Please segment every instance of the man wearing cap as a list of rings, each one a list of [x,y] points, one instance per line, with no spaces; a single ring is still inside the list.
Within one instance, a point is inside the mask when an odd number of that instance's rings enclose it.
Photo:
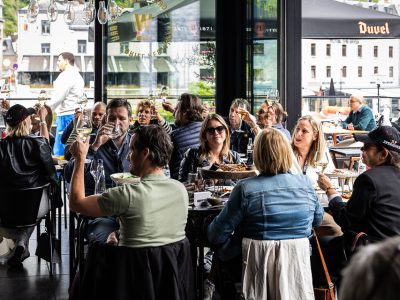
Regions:
[[[41,136],[31,135],[31,120],[30,116],[36,112],[33,108],[26,108],[21,105],[17,104],[9,108],[5,116],[7,138],[0,140],[0,190],[4,190],[10,188],[14,189],[32,187],[39,187],[51,182],[53,188],[58,186],[55,174],[55,169],[51,155],[51,149],[47,139]],[[21,265],[22,261],[29,257],[28,242],[35,227],[13,229],[4,228],[0,227],[0,240],[4,237],[14,240],[16,246],[12,256],[8,259],[7,264],[13,267]],[[45,206],[43,209],[39,209],[39,215],[42,216],[47,212]],[[12,199],[5,199],[1,198],[1,201],[12,201]],[[46,128],[47,131],[47,126],[40,126]],[[21,211],[25,208],[21,207]]]
[[[359,130],[370,131],[376,127],[376,123],[371,109],[367,105],[363,105],[364,99],[362,96],[351,95],[349,101],[349,105],[351,110],[346,120],[342,122],[343,129],[355,130]]]
[[[318,184],[327,194],[329,201],[329,208],[336,222],[341,228],[344,233],[349,232],[365,232],[368,236],[368,240],[372,242],[379,241],[400,234],[400,133],[395,128],[388,126],[381,126],[366,134],[354,134],[356,140],[364,143],[362,149],[362,160],[370,169],[358,176],[354,183],[352,195],[348,202],[344,203],[327,176],[323,174],[319,174]],[[341,268],[337,254],[341,252],[336,248],[342,245],[341,237],[330,240],[326,247],[328,267],[331,266],[330,271],[339,272]]]
[[[56,118],[57,129],[55,143],[53,151],[56,156],[64,155],[64,147],[61,142],[61,138],[63,131],[65,128],[73,118],[75,109],[78,105],[78,101],[84,92],[84,81],[77,68],[74,66],[75,58],[73,54],[69,52],[64,52],[59,55],[57,62],[57,66],[61,73],[54,82],[54,90],[50,101],[46,103],[51,109],[57,113],[57,120]]]

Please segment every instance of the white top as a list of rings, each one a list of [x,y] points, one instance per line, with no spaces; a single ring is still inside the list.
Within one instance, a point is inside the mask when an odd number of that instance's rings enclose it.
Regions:
[[[46,103],[52,110],[56,112],[58,116],[69,115],[74,114],[74,110],[78,107],[78,103],[79,98],[83,95],[84,91],[84,81],[77,68],[71,65],[67,65],[64,71],[62,71],[58,77],[54,82],[53,94],[50,101]]]

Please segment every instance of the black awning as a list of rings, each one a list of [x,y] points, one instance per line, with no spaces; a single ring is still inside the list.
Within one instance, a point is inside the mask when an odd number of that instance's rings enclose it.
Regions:
[[[352,38],[356,39],[373,38],[400,38],[400,16],[389,14],[357,6],[343,3],[332,0],[302,0],[302,38],[322,39],[341,38]]]

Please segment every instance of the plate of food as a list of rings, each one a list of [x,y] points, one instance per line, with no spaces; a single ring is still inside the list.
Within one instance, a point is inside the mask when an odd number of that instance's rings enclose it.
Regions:
[[[117,184],[136,184],[140,182],[140,177],[131,174],[131,173],[125,172],[127,173],[115,173],[110,175],[110,178]]]
[[[202,168],[201,171],[202,177],[205,179],[242,179],[255,176],[257,175],[256,171],[253,167],[242,164],[214,164],[208,169]]]
[[[329,177],[347,178],[354,178],[358,177],[358,172],[346,169],[334,169],[336,170],[332,170],[334,171],[323,173]]]

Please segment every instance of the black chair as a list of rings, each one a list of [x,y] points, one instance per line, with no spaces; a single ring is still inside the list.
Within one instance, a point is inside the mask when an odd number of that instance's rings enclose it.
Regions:
[[[38,237],[40,233],[40,224],[42,219],[46,219],[47,232],[50,236],[49,243],[50,249],[53,249],[52,240],[53,242],[53,224],[51,214],[50,214],[52,206],[49,188],[50,186],[50,182],[42,186],[26,188],[8,188],[6,187],[2,189],[2,195],[0,199],[0,226],[6,228],[25,228],[37,226]],[[48,192],[49,211],[41,218],[37,218],[43,193],[47,188]],[[51,256],[50,260],[50,275],[53,275],[53,261]],[[50,256],[54,252],[50,251]]]
[[[194,284],[189,242],[186,238],[181,241],[163,246],[142,248],[134,248],[119,246],[110,246],[96,241],[90,244],[80,289],[79,296],[80,299],[114,299],[118,300],[127,299],[155,300],[160,299],[169,300],[185,300],[194,299]]]

